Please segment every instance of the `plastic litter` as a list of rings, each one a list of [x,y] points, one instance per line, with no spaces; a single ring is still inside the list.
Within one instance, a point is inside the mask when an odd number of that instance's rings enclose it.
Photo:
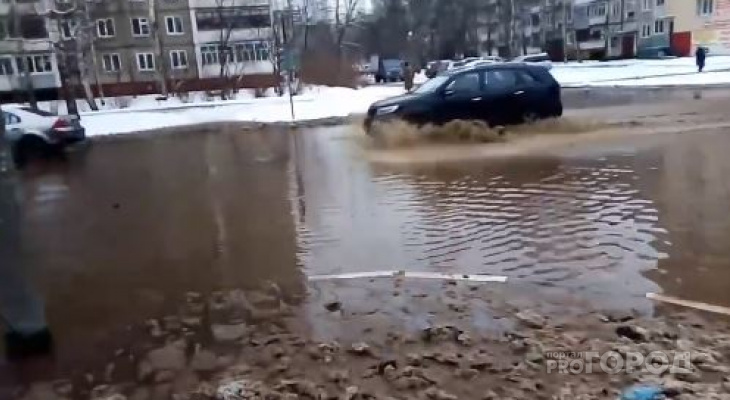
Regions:
[[[640,385],[638,386],[634,386],[627,389],[622,393],[620,400],[660,400],[665,398],[662,387],[651,385]]]

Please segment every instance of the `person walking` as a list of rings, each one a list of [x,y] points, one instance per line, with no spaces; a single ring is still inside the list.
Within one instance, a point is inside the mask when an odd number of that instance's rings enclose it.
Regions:
[[[413,87],[414,81],[413,71],[408,62],[404,62],[402,70],[402,72],[404,83],[405,89],[408,93]]]
[[[703,70],[705,66],[705,62],[707,50],[703,47],[702,46],[698,46],[695,54],[696,60],[696,64],[700,73],[704,71]]]

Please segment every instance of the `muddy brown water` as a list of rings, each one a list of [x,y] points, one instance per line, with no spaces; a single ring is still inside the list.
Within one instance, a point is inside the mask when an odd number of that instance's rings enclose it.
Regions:
[[[720,131],[595,143],[548,155],[453,163],[373,164],[350,127],[326,127],[293,132],[281,129],[245,134],[234,128],[96,142],[89,150],[69,155],[67,162],[51,164],[22,174],[24,265],[45,304],[49,326],[56,337],[57,357],[67,368],[132,342],[133,325],[173,309],[187,291],[207,292],[223,288],[254,287],[268,280],[276,282],[291,299],[327,296],[305,278],[309,275],[381,270],[404,270],[506,275],[513,283],[561,288],[604,307],[652,310],[644,295],[655,290],[688,299],[730,305],[726,283],[730,277],[730,218],[726,218],[730,195],[729,136]],[[402,307],[401,303],[375,297],[351,283],[346,291],[359,304],[383,309]],[[308,317],[313,331],[324,331],[330,326],[313,311]]]

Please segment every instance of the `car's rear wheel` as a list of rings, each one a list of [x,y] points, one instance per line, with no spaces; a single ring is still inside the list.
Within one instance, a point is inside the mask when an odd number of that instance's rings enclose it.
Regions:
[[[50,145],[40,138],[36,136],[29,135],[21,138],[13,148],[13,159],[16,167],[20,169],[26,166],[33,160],[47,157],[51,151]]]

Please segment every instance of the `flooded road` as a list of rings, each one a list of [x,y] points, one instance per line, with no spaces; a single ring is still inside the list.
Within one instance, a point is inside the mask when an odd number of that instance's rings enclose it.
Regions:
[[[222,289],[257,287],[268,281],[275,282],[293,304],[322,295],[307,282],[307,275],[392,270],[504,275],[513,284],[561,289],[601,307],[652,311],[644,297],[647,292],[662,292],[688,299],[730,306],[726,283],[730,280],[730,220],[727,216],[730,193],[729,136],[721,130],[683,134],[646,135],[568,148],[539,156],[476,160],[456,163],[383,164],[369,162],[368,151],[350,126],[291,131],[277,128],[261,132],[241,132],[234,127],[151,137],[131,137],[98,141],[84,154],[72,154],[68,161],[25,173],[22,177],[23,252],[32,281],[46,305],[47,321],[57,341],[59,369],[95,364],[104,356],[98,349],[130,346],[135,341],[130,326],[175,309],[189,291],[207,293]],[[350,292],[362,306],[385,303],[371,294]],[[312,312],[309,322],[313,331],[326,331],[327,323]]]

